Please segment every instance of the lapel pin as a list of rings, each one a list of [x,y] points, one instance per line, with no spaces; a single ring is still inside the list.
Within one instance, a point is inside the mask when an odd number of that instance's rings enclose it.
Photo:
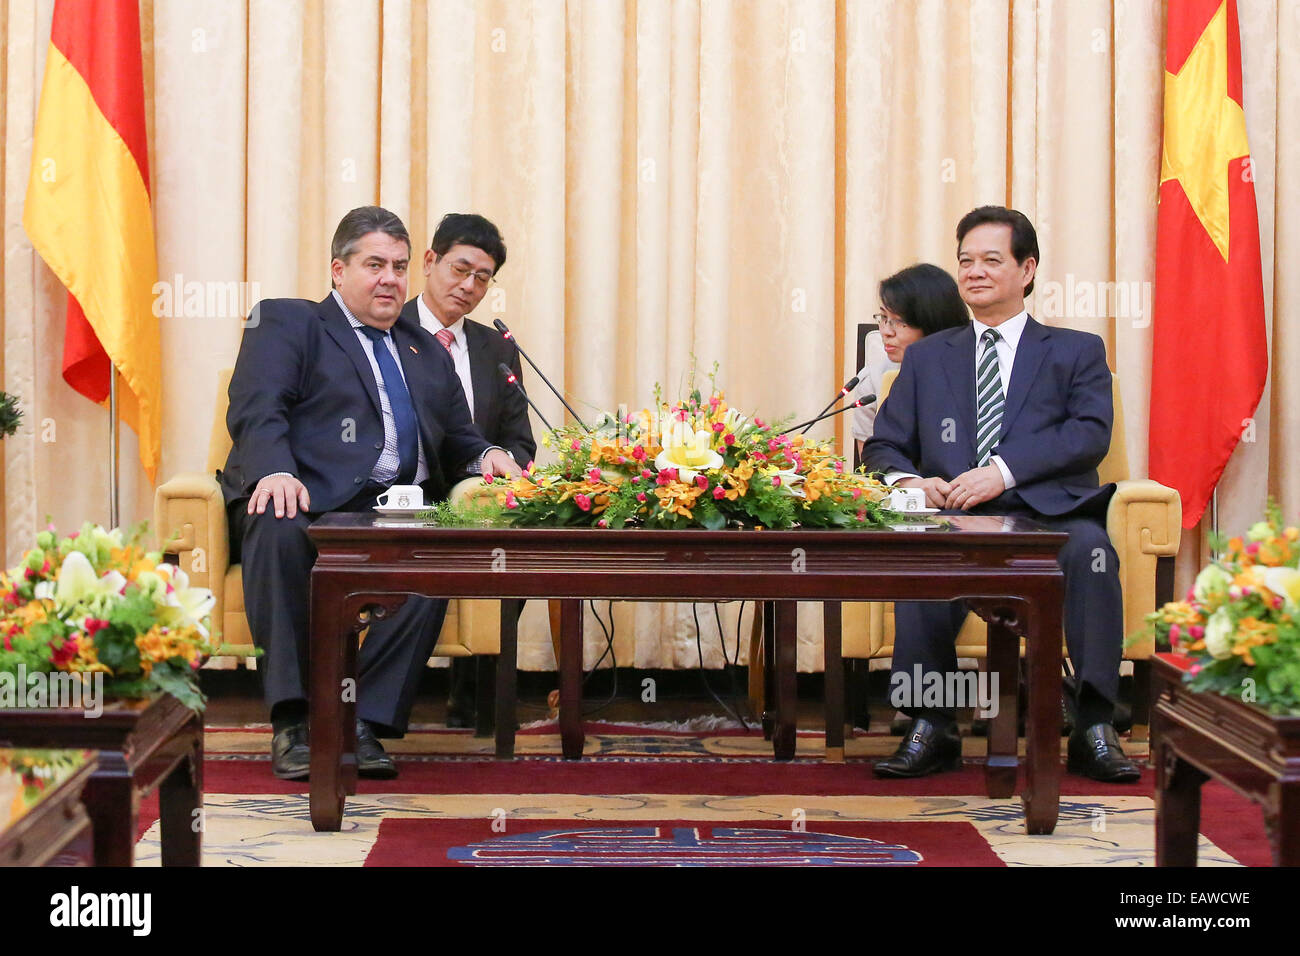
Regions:
[[[413,354],[419,354],[417,348],[413,346],[408,345],[408,347]]]

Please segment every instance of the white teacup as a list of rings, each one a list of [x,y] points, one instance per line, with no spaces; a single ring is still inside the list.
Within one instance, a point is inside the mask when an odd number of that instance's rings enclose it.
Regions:
[[[423,493],[421,487],[417,485],[394,485],[378,496],[377,501],[379,506],[387,508],[419,508],[423,506]]]
[[[890,509],[905,512],[926,510],[926,497],[924,489],[916,488],[893,488],[890,494]]]

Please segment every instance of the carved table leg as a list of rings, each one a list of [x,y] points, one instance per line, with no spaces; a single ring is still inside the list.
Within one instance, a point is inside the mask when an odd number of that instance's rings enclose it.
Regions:
[[[163,866],[199,866],[201,862],[202,836],[204,822],[202,814],[203,718],[197,714],[182,733],[182,737],[190,741],[190,753],[177,764],[162,781],[159,788],[161,847],[161,861]]]
[[[560,696],[559,717],[563,757],[569,760],[581,760],[585,742],[582,715],[582,671],[583,655],[582,600],[570,600],[561,601],[561,653],[559,683]]]
[[[1058,584],[1027,603],[1025,613],[1028,621],[1027,638],[1027,787],[1022,799],[1026,815],[1026,832],[1030,834],[1051,834],[1058,820],[1061,765],[1060,751],[1061,717],[1062,619],[1062,585]]]
[[[1193,765],[1181,759],[1172,747],[1162,743],[1157,745],[1156,754],[1155,817],[1156,866],[1196,866],[1199,826],[1201,787],[1208,777]]]
[[[354,737],[355,728],[344,728],[344,677],[355,680],[355,671],[346,671],[347,654],[343,646],[351,643],[355,657],[356,633],[344,614],[344,602],[333,582],[318,580],[313,576],[311,591],[311,633],[316,636],[310,655],[309,716],[310,730],[310,809],[313,828],[318,831],[339,831],[341,825],[347,790],[342,764],[345,747],[345,732]],[[350,696],[355,697],[355,683],[352,683]]]
[[[129,768],[120,752],[100,752],[99,766],[88,782],[83,792],[83,801],[92,823],[95,866],[133,866],[137,824],[138,802]]]
[[[1300,866],[1300,781],[1292,779],[1280,781],[1272,785],[1278,790],[1274,804],[1278,810],[1275,816],[1266,820],[1272,850],[1274,865],[1290,867]]]
[[[829,762],[843,762],[844,757],[845,699],[845,679],[842,655],[842,606],[840,602],[825,602],[823,606],[824,628],[824,679],[825,731],[825,759]]]
[[[772,737],[775,760],[790,760],[795,756],[796,740],[797,685],[797,603],[792,601],[776,601],[775,618],[775,655],[776,659],[774,679],[776,695],[776,714]]]
[[[501,600],[500,615],[500,652],[496,667],[495,723],[496,759],[511,760],[514,756],[516,728],[517,680],[517,645],[518,599]]]
[[[987,740],[987,755],[985,778],[988,796],[995,798],[1010,798],[1015,792],[1019,762],[1017,730],[1018,718],[1019,638],[995,617],[988,625],[988,673],[990,681],[996,679],[996,713],[990,721]]]

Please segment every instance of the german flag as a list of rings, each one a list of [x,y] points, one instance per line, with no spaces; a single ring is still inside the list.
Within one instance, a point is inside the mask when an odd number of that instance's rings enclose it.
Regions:
[[[57,0],[38,113],[23,224],[35,248],[69,292],[63,362],[63,378],[76,390],[97,403],[107,401],[113,367],[120,371],[119,412],[139,437],[141,463],[153,482],[160,457],[161,361],[159,322],[152,309],[157,270],[150,194],[139,21],[137,0]]]
[[[1243,105],[1240,39],[1235,0],[1182,0],[1168,5],[1162,165],[1158,210],[1149,445],[1149,476],[1180,491],[1184,527],[1191,528],[1199,521],[1236,445],[1253,427],[1251,419],[1262,396],[1268,365],[1257,211]]]

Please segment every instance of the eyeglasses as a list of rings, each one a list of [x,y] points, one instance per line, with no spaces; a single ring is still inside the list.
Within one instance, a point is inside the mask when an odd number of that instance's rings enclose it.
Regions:
[[[910,324],[901,319],[892,319],[883,313],[876,313],[872,316],[878,324],[881,330],[906,329],[913,328]]]
[[[462,263],[456,262],[449,262],[449,267],[460,283],[472,275],[477,285],[485,287],[494,282],[494,274],[485,270],[474,271]]]

